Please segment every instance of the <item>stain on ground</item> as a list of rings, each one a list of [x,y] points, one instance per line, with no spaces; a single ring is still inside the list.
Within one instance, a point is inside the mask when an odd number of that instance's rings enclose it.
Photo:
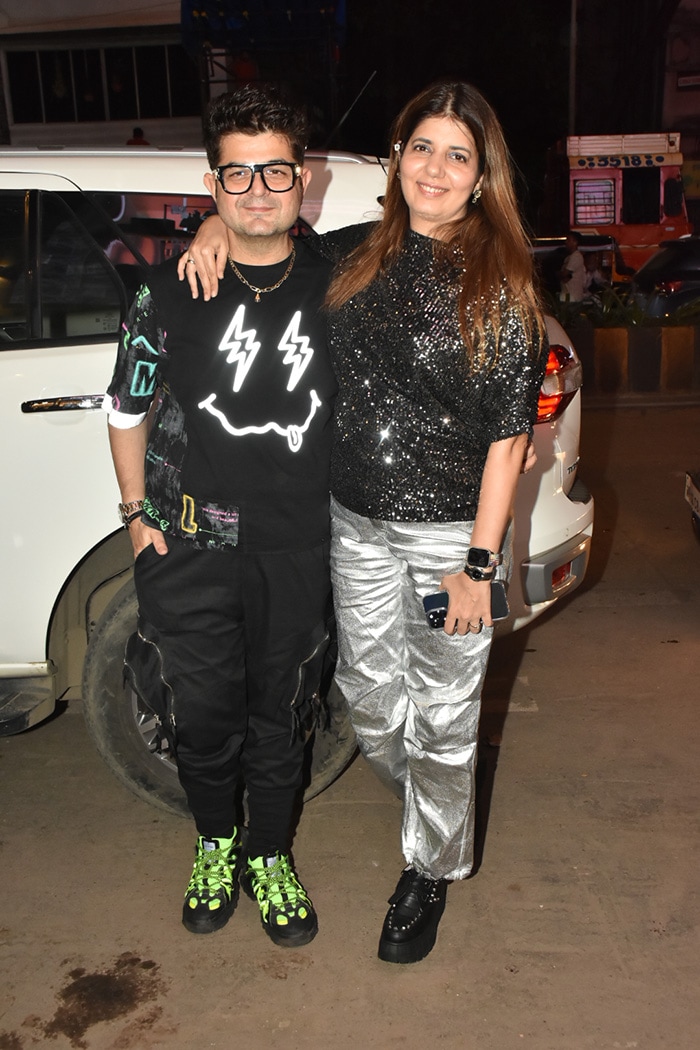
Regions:
[[[73,1047],[83,1050],[87,1047],[84,1037],[89,1028],[99,1023],[128,1017],[146,1003],[154,1000],[163,991],[158,965],[150,960],[144,960],[131,953],[124,953],[118,957],[112,966],[104,971],[88,972],[84,968],[73,969],[68,974],[69,982],[57,993],[60,1003],[52,1020],[36,1025],[45,1037],[54,1039],[61,1035],[67,1037]],[[149,1025],[160,1016],[160,1011],[151,1010],[144,1020]],[[10,1043],[7,1050],[15,1050]]]
[[[287,980],[291,973],[297,973],[306,968],[312,965],[312,960],[307,956],[302,955],[298,953],[291,953],[284,956],[279,955],[274,956],[262,963],[261,970],[269,977],[276,980]]]
[[[13,1032],[0,1032],[0,1050],[22,1050],[23,1045],[18,1035]]]

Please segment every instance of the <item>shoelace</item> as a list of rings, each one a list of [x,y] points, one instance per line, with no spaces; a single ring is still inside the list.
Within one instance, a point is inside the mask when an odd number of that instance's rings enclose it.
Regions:
[[[231,869],[233,865],[224,855],[220,849],[207,851],[198,858],[196,870],[193,874],[191,882],[194,889],[205,891],[214,891],[220,888],[230,888],[232,881]],[[230,860],[235,862],[235,857]]]
[[[306,900],[300,887],[289,866],[280,858],[271,866],[255,872],[256,888],[267,897],[267,902],[279,910],[293,911],[301,904],[306,904]]]

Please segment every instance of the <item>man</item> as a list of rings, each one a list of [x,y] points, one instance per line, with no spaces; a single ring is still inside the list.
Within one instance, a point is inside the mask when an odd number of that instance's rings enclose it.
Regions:
[[[330,265],[290,236],[310,174],[302,165],[306,130],[302,116],[268,92],[249,86],[215,99],[205,121],[205,145],[211,170],[203,178],[226,228],[229,263],[213,304],[183,296],[173,259],[154,269],[131,309],[106,400],[111,447],[122,500],[120,508],[134,548],[141,649],[155,659],[180,776],[198,832],[194,866],[183,904],[183,923],[190,932],[207,933],[225,926],[237,903],[239,871],[245,891],[259,903],[262,925],[276,944],[296,947],[312,940],[318,928],[314,908],[294,870],[290,854],[293,818],[302,778],[304,704],[314,689],[312,667],[322,650],[330,589],[328,573],[328,480],[332,406],[336,388],[326,349],[325,323],[320,313]],[[248,841],[235,818],[235,797],[242,781],[248,792]]]
[[[575,231],[571,231],[567,234],[566,243],[567,254],[563,262],[560,277],[561,283],[560,300],[581,301],[585,293],[585,267],[583,255],[579,249],[582,237]]]

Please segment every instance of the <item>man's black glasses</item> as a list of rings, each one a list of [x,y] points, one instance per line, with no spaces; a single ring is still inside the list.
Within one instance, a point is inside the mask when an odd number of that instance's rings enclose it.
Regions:
[[[274,193],[282,193],[290,191],[301,174],[301,166],[295,163],[282,161],[275,161],[262,164],[239,164],[233,162],[213,169],[213,173],[226,193],[237,195],[246,193],[251,188],[256,173],[259,173],[267,190]]]

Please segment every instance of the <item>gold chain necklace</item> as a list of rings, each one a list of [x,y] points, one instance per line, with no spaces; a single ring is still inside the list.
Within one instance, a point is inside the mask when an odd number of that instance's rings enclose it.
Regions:
[[[284,283],[291,273],[295,261],[296,253],[293,245],[288,266],[282,277],[273,285],[261,288],[253,285],[245,278],[236,265],[229,252],[228,259],[234,273],[240,281],[250,289],[256,293],[255,298],[255,303],[260,302],[260,294],[274,291]]]

